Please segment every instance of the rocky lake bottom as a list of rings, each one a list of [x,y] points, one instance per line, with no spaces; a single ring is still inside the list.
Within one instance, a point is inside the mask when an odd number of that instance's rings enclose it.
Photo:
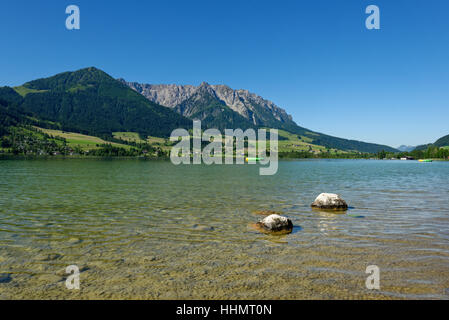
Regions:
[[[421,163],[410,161],[337,160],[280,161],[277,176],[258,176],[258,165],[176,166],[167,161],[115,160],[73,160],[0,160],[0,299],[449,299],[449,162]],[[271,211],[282,214],[292,220],[294,227],[291,234],[272,235],[259,232],[250,226],[261,219],[260,211]],[[350,207],[348,211],[340,214],[312,209],[310,205],[321,192],[337,193],[347,201]],[[80,290],[68,290],[65,285],[66,277],[65,268],[74,264],[80,268]],[[380,290],[366,289],[366,267],[374,264],[380,269]]]

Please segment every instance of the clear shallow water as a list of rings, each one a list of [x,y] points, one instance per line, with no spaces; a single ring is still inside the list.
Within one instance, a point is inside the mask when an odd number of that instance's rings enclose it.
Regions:
[[[269,177],[258,176],[258,166],[174,166],[169,162],[129,160],[0,160],[0,299],[94,299],[220,299],[395,299],[408,298],[449,299],[449,162],[424,163],[399,161],[334,160],[280,162],[278,175]],[[276,210],[289,217],[295,225],[294,233],[284,236],[268,236],[255,231],[248,225],[262,218],[254,210]],[[352,208],[346,215],[313,211],[309,205],[320,192],[339,192]],[[77,264],[81,271],[81,291],[68,291],[65,286],[65,266]],[[378,265],[381,273],[381,290],[373,291],[365,288],[367,265]]]

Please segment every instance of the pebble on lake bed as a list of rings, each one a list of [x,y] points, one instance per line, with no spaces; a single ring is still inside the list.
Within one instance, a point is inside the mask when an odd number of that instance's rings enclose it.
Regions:
[[[340,196],[336,194],[326,193],[321,193],[315,200],[312,204],[312,208],[326,209],[337,210],[347,210],[348,206],[346,202]]]
[[[12,281],[12,278],[10,274],[0,274],[0,283],[8,283]]]
[[[42,261],[51,261],[56,260],[62,257],[61,256],[60,254],[40,254],[35,257],[35,260]]]
[[[255,224],[260,229],[264,231],[273,232],[284,232],[288,233],[292,232],[293,228],[293,224],[291,220],[285,217],[276,214],[272,214]]]
[[[215,229],[214,227],[210,226],[194,224],[192,227],[193,227],[193,229],[201,231],[214,231]]]

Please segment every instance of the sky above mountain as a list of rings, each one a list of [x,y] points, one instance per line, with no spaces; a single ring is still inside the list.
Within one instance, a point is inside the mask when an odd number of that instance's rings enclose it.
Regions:
[[[0,31],[2,46],[0,53],[0,85],[18,85],[33,79],[94,65],[118,78],[145,83],[170,83],[199,85],[203,81],[213,84],[226,84],[233,88],[246,89],[274,102],[288,112],[299,125],[335,136],[397,146],[402,144],[417,145],[431,142],[449,133],[449,13],[449,4],[446,0],[418,1],[362,1],[358,0],[338,1],[309,0],[305,1],[228,1],[222,2],[201,0],[189,1],[81,1],[65,2],[50,0],[43,2],[18,0],[0,3]],[[77,4],[81,11],[81,29],[69,31],[65,28],[66,8],[70,4]],[[380,30],[366,30],[365,25],[365,9],[370,3],[380,7]]]

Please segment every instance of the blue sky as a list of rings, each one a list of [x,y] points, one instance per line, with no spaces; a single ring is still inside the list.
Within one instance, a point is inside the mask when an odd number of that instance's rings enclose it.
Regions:
[[[368,1],[357,0],[233,1],[194,0],[190,1],[98,1],[71,0],[25,1],[1,1],[0,8],[0,85],[14,86],[36,78],[49,76],[64,71],[95,66],[118,78],[147,83],[200,84],[203,80],[213,84],[226,84],[235,89],[247,89],[271,100],[291,114],[298,124],[316,131],[342,137],[397,146],[401,144],[414,145],[431,142],[449,133],[449,6],[448,0]],[[81,30],[69,31],[65,28],[65,8],[71,4],[79,5],[81,12]],[[381,15],[381,30],[365,29],[365,9],[370,3],[379,6]]]

